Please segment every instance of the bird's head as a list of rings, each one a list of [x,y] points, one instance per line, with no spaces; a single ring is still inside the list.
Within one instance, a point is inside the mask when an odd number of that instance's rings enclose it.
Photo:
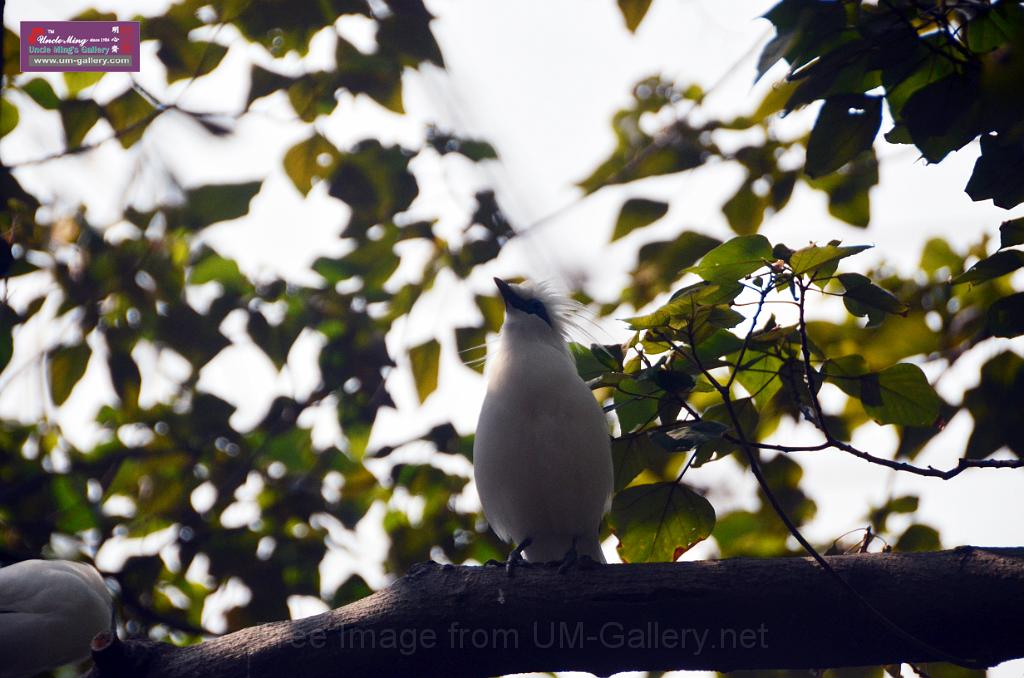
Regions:
[[[506,314],[503,334],[523,336],[546,340],[564,346],[564,342],[568,339],[567,330],[576,328],[570,316],[578,311],[579,304],[574,301],[559,294],[546,284],[526,282],[518,284],[510,283],[498,278],[493,278],[505,303]]]

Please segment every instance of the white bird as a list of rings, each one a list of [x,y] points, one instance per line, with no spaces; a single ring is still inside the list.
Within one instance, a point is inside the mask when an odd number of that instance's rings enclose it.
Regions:
[[[505,320],[495,350],[488,358],[486,370],[487,388],[474,442],[474,476],[486,518],[500,539],[517,545],[509,560],[522,554],[528,562],[544,562],[585,555],[600,563],[605,562],[599,543],[600,522],[609,505],[613,484],[613,473],[608,426],[602,409],[579,375],[566,343],[565,330],[571,324],[568,315],[575,302],[560,297],[544,285],[513,284],[494,278],[506,306]]]
[[[111,596],[97,570],[87,564],[63,560],[26,560],[0,569],[0,678],[16,678],[33,675],[68,663],[82,661],[90,657],[90,644],[95,635],[112,628],[112,609]]]

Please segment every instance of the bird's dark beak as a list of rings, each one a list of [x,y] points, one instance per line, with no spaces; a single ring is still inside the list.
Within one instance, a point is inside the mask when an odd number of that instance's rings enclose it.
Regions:
[[[507,306],[519,307],[523,304],[523,300],[519,297],[509,284],[500,278],[495,277],[493,279],[499,291]]]

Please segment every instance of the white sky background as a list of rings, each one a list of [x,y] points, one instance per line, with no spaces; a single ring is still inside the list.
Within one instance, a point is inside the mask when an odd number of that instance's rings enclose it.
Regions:
[[[408,120],[387,113],[368,100],[346,97],[322,127],[339,146],[370,136],[419,146],[421,122],[429,122],[492,142],[502,161],[477,167],[454,157],[417,160],[422,193],[412,208],[417,215],[441,215],[441,227],[456,233],[464,224],[473,193],[486,183],[496,185],[502,207],[519,229],[557,213],[508,245],[497,262],[481,268],[465,285],[442,279],[409,320],[396,325],[388,340],[393,353],[474,318],[472,293],[490,292],[490,276],[521,274],[584,286],[598,300],[611,300],[625,283],[640,244],[673,236],[685,227],[723,238],[731,235],[719,208],[740,183],[742,171],[730,163],[602,191],[579,203],[575,182],[587,176],[615,145],[609,120],[627,102],[634,82],[654,74],[708,88],[730,73],[705,103],[710,115],[731,115],[750,110],[781,71],[779,67],[752,89],[757,49],[771,35],[768,22],[755,19],[774,3],[763,0],[657,0],[635,36],[628,34],[613,0],[427,2],[439,19],[432,25],[447,61],[447,74],[428,68],[405,77]],[[267,178],[248,218],[209,228],[204,237],[215,248],[238,259],[244,271],[259,278],[283,275],[309,284],[318,280],[307,268],[316,257],[345,250],[337,235],[348,213],[319,186],[303,201],[279,166],[284,150],[306,135],[305,126],[289,120],[286,106],[271,98],[227,139],[211,139],[179,116],[157,119],[143,143],[150,168],[157,159],[194,184]],[[926,166],[908,146],[880,145],[881,181],[872,192],[872,222],[867,231],[850,227],[827,216],[825,196],[800,184],[783,213],[767,218],[760,232],[792,246],[835,238],[877,246],[847,265],[862,266],[882,255],[906,272],[914,269],[925,239],[939,234],[961,248],[1024,210],[1007,211],[971,201],[963,191],[978,152],[974,144],[934,166]],[[824,542],[865,524],[864,513],[889,497],[912,492],[922,497],[917,520],[939,527],[945,545],[1024,545],[1024,521],[1006,519],[1021,509],[1022,473],[973,469],[950,481],[902,475],[832,451],[799,455],[806,476],[802,487],[817,502],[818,516],[804,529],[811,541]],[[114,141],[83,157],[67,158],[18,174],[31,192],[72,197],[57,210],[73,210],[80,198],[94,223],[114,224],[125,194],[144,205],[155,200],[158,181],[132,181],[136,157]],[[268,360],[250,347],[229,348],[203,373],[202,386],[240,405],[234,425],[254,426],[277,391],[313,389],[315,340],[294,349],[288,375],[278,375]],[[372,444],[403,441],[430,424],[450,419],[464,432],[472,430],[483,395],[482,380],[459,364],[453,346],[446,345],[440,390],[420,408],[407,374],[395,374],[390,383],[399,411],[382,414]],[[245,104],[248,66],[255,52],[235,46],[213,76],[195,81],[178,102],[194,110],[234,112]],[[16,32],[19,19],[67,19],[87,5],[118,12],[121,18],[161,11],[167,2],[9,0],[3,22]],[[57,114],[22,111],[20,126],[0,144],[5,163],[11,164],[61,149]],[[719,512],[753,503],[754,482],[728,459],[691,472],[689,480],[707,489]],[[670,201],[670,213],[653,226],[607,245],[619,206],[630,195]],[[1016,341],[989,341],[964,358],[938,384],[943,395],[954,400],[976,382],[980,364]],[[15,381],[0,377],[0,413],[32,419],[40,415],[24,405],[39,400],[39,370],[27,369]],[[80,389],[56,415],[82,446],[93,440],[94,388]],[[960,455],[971,421],[961,413],[917,461],[947,468]],[[182,87],[165,88],[152,44],[146,44],[139,82],[165,100],[173,100]],[[343,579],[355,567],[372,583],[383,583],[379,568],[339,555],[322,566],[326,578]],[[319,35],[307,60],[284,59],[287,68],[326,68],[332,63],[333,37]],[[23,358],[53,341],[53,329],[38,323],[19,332],[16,356]],[[891,449],[896,437],[886,428],[860,431],[856,444],[881,453]],[[128,76],[107,74],[93,94],[102,102],[121,93]],[[374,44],[361,21],[345,19],[341,30],[361,47]],[[341,537],[348,544],[376,544],[381,536],[367,521],[360,534]],[[791,442],[814,434],[790,424],[774,436]],[[789,116],[787,129],[813,122],[814,109]],[[1004,665],[989,675],[1020,676],[1024,661]],[[621,324],[605,322],[605,341],[624,337]],[[417,253],[412,247],[397,277],[410,276]],[[317,422],[318,438],[332,435],[327,411]],[[86,141],[104,139],[111,131],[100,122]],[[150,397],[160,397],[159,380],[143,380]],[[227,322],[228,336],[245,338],[242,324]],[[687,559],[709,556],[709,544],[688,552]],[[85,377],[110,392],[98,369]],[[227,28],[216,39],[231,41]],[[160,367],[173,376],[175,364]]]

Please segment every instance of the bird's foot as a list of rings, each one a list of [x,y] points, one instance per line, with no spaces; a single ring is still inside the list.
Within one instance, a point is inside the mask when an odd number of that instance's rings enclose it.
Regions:
[[[527,537],[514,548],[509,554],[505,564],[507,577],[512,577],[514,572],[514,567],[526,567],[528,563],[523,556],[523,552],[532,542],[532,538]]]
[[[558,574],[564,574],[575,566],[579,559],[576,548],[576,539],[574,538],[570,547],[560,563],[558,570]]]
[[[587,554],[578,554],[574,540],[572,545],[569,550],[561,561],[557,561],[559,574],[564,574],[572,570],[588,570],[593,568],[600,563]]]

